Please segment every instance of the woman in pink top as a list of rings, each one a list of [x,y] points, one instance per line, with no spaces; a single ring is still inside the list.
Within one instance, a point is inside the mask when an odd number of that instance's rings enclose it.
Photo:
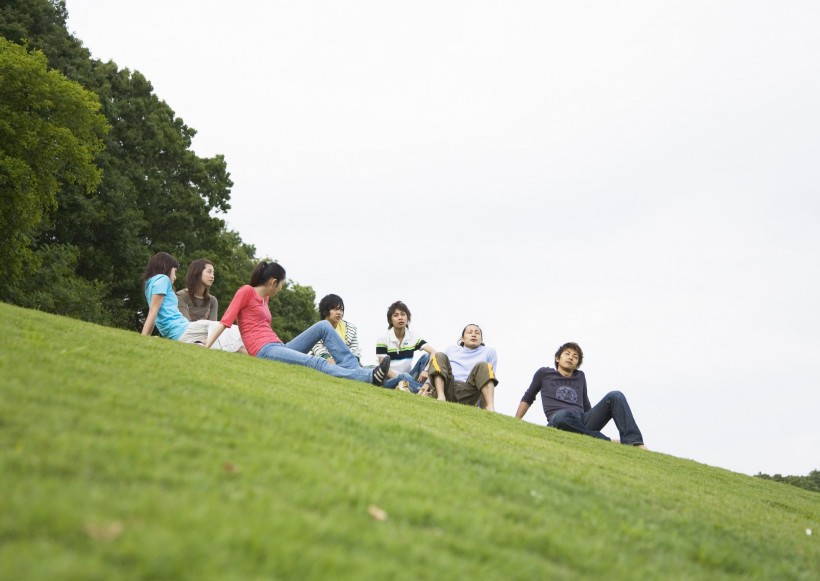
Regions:
[[[329,322],[325,320],[318,322],[287,343],[281,341],[271,327],[272,318],[268,305],[269,298],[274,296],[282,289],[286,277],[284,268],[279,263],[263,261],[257,265],[251,276],[250,284],[239,289],[207,343],[207,347],[211,346],[226,328],[230,328],[237,319],[244,343],[250,355],[271,360],[310,367],[332,376],[382,385],[390,364],[388,356],[374,369],[360,367],[358,361]],[[335,366],[321,358],[308,355],[309,351],[321,339],[336,362]]]

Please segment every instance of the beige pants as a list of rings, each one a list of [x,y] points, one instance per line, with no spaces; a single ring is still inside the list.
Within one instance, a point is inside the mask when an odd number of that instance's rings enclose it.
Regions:
[[[185,332],[178,340],[187,343],[198,343],[205,344],[214,331],[219,322],[202,319],[197,321],[191,322]],[[244,347],[241,337],[238,326],[234,325],[230,328],[226,328],[211,348],[214,349],[235,352]]]

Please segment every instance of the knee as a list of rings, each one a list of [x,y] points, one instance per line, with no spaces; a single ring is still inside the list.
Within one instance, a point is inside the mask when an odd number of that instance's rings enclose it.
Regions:
[[[428,376],[443,376],[447,375],[450,365],[448,356],[442,352],[436,352],[432,357],[428,372]]]
[[[610,391],[605,397],[610,401],[626,402],[626,398],[624,394],[620,391]]]
[[[482,387],[488,384],[497,385],[498,383],[492,364],[488,362],[480,362],[475,364],[471,372],[474,377],[478,379]]]
[[[318,321],[317,325],[324,330],[327,331],[335,332],[335,330],[330,323],[326,320],[323,320],[319,322]]]
[[[549,425],[557,428],[561,428],[566,426],[568,422],[570,415],[569,410],[558,410],[552,417],[549,421]]]

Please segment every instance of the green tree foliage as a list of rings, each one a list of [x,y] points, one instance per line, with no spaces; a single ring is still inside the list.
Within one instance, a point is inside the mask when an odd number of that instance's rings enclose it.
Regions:
[[[820,471],[816,470],[812,470],[808,476],[783,476],[779,474],[772,476],[761,473],[756,474],[755,477],[781,482],[816,492],[820,492]]]
[[[105,136],[105,149],[98,152],[94,161],[103,174],[100,184],[92,190],[66,179],[43,212],[42,227],[30,237],[29,253],[47,267],[37,274],[17,281],[2,298],[23,305],[127,328],[140,328],[147,307],[139,281],[150,256],[160,250],[173,254],[181,263],[180,280],[192,259],[207,258],[216,264],[217,278],[212,291],[224,311],[237,288],[247,282],[255,264],[255,247],[244,243],[217,215],[229,211],[231,182],[224,157],[200,158],[190,149],[196,131],[185,124],[164,101],[157,98],[149,81],[141,73],[119,68],[115,63],[97,61],[66,28],[67,10],[63,0],[4,0],[0,8],[0,35],[17,44],[40,49],[51,67],[95,93],[112,130]],[[315,297],[311,288],[293,285],[283,290],[274,305],[274,327],[287,339],[316,320]],[[84,306],[85,299],[96,304]]]
[[[23,283],[13,286],[9,291],[8,299],[14,304],[94,322],[105,322],[107,318],[103,307],[106,294],[106,286],[98,281],[88,280],[75,274],[79,251],[76,247],[64,245],[46,245],[38,248],[35,260],[41,266],[30,271],[25,278]],[[61,281],[57,285],[54,281]]]
[[[31,250],[32,243],[39,230],[47,230],[43,223],[57,206],[58,193],[62,188],[71,187],[79,192],[88,193],[101,181],[101,172],[94,162],[94,156],[103,149],[102,136],[108,128],[95,95],[56,71],[48,70],[45,56],[39,51],[28,52],[25,48],[0,37],[0,201],[0,229],[4,234],[0,241],[0,282],[3,295],[27,274],[22,267],[29,273],[37,271],[38,262]]]
[[[318,312],[315,306],[315,291],[310,287],[287,281],[284,287],[268,304],[272,314],[272,327],[282,341],[288,342],[318,320]]]

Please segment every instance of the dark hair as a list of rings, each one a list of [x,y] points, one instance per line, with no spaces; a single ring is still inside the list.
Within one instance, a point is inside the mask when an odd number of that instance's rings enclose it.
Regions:
[[[464,344],[463,338],[467,328],[470,326],[476,326],[481,334],[482,340],[480,344],[480,345],[484,346],[483,337],[483,332],[480,327],[479,325],[471,323],[471,324],[466,325],[462,331],[459,341],[457,343],[458,345],[463,346]]]
[[[195,294],[200,286],[203,288],[203,298],[208,299],[209,297],[209,292],[207,287],[202,282],[202,274],[207,265],[214,266],[213,262],[207,259],[197,259],[190,264],[186,275],[186,288],[190,294]]]
[[[336,309],[344,310],[344,302],[337,294],[329,294],[322,298],[319,304],[319,308],[320,318],[323,320],[329,316],[331,310]]]
[[[401,301],[396,301],[388,307],[387,315],[388,329],[393,328],[392,319],[392,315],[397,311],[401,311],[406,313],[408,322],[408,327],[411,320],[411,313],[409,309],[406,304]]]
[[[143,288],[150,278],[159,274],[163,274],[170,277],[171,271],[173,268],[179,269],[180,265],[178,261],[172,256],[165,252],[158,252],[151,257],[142,280]]]
[[[251,276],[249,285],[254,287],[263,285],[271,279],[279,281],[285,280],[286,276],[285,270],[281,265],[276,262],[271,262],[261,261],[255,268]]]
[[[559,347],[555,354],[554,358],[556,363],[561,355],[564,351],[569,349],[573,350],[577,352],[579,357],[578,366],[579,369],[583,361],[583,351],[577,343],[573,342],[567,342]]]

